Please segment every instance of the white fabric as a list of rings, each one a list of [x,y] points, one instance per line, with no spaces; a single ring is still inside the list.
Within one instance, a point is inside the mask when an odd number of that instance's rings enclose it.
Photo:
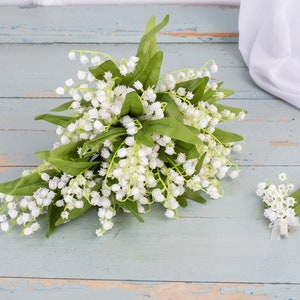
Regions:
[[[300,108],[300,4],[300,0],[241,0],[240,6],[239,27],[239,47],[244,60],[248,67],[251,76],[257,85],[274,95]]]

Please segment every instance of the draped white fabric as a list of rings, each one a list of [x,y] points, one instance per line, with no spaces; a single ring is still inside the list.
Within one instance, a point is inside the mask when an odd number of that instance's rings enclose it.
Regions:
[[[249,69],[250,74],[257,85],[274,95],[300,108],[300,4],[300,0],[241,0],[240,6],[239,27],[239,45],[241,53]]]

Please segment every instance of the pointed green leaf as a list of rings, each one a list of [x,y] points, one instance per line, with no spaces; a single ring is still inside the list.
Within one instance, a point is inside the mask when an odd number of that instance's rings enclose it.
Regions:
[[[184,195],[189,199],[198,203],[204,203],[206,202],[206,198],[205,200],[201,195],[199,191],[192,191],[192,190],[187,188],[185,191]]]
[[[247,111],[243,109],[239,108],[232,107],[224,105],[217,103],[213,104],[219,109],[217,110],[221,113],[223,110],[227,110],[237,115],[241,112],[243,112],[247,113]]]
[[[194,90],[193,92],[194,94],[194,96],[191,103],[196,104],[203,99],[203,97],[207,84],[209,80],[209,78],[208,77],[198,78],[201,79],[202,79]]]
[[[140,41],[136,57],[137,56],[141,58],[145,53],[152,54],[153,56],[153,51],[157,51],[155,47],[152,46],[153,40],[153,38],[156,34],[159,31],[164,27],[166,26],[169,20],[169,15],[166,15],[162,22],[152,28],[155,22],[155,19],[150,19],[146,31],[148,32],[143,35],[143,36]],[[151,28],[153,29],[149,30]]]
[[[71,106],[73,102],[74,101],[71,101],[64,103],[60,105],[55,108],[51,109],[51,111],[56,112],[61,112],[69,109]]]
[[[188,203],[185,196],[183,195],[179,196],[176,198],[176,199],[180,206],[184,208],[188,206]]]
[[[243,140],[243,137],[240,135],[230,132],[222,130],[218,128],[216,128],[213,134],[213,136],[215,136],[217,140],[224,144],[236,142]]]
[[[84,198],[80,199],[84,202],[84,206],[81,208],[75,208],[70,211],[69,210],[68,220],[72,220],[77,218],[84,214],[87,210],[88,210],[93,206]],[[59,217],[55,223],[55,227],[57,227],[65,223],[66,221],[66,220],[60,217]]]
[[[143,219],[138,211],[137,204],[137,202],[135,201],[126,200],[125,202],[117,201],[117,205],[123,209],[130,211],[140,222],[144,222],[144,219]]]
[[[149,87],[154,87],[156,86],[160,76],[161,67],[163,59],[163,52],[161,51],[157,51],[152,57],[149,62],[147,66],[143,71],[143,72],[140,77],[136,78],[143,84],[144,89],[146,89]]]
[[[184,88],[188,91],[192,92],[194,95],[193,99],[189,101],[193,104],[197,104],[199,101],[203,100],[203,97],[205,89],[209,80],[209,78],[207,77],[200,77],[202,78],[198,78],[181,82],[176,84],[176,89],[181,88],[179,87]]]
[[[292,195],[291,193],[291,197],[295,198],[296,202],[295,206],[294,207],[295,213],[297,216],[300,212],[300,189],[296,190]]]
[[[121,74],[119,69],[116,65],[112,60],[107,60],[100,65],[98,66],[90,67],[89,70],[90,72],[96,79],[101,80],[103,79],[105,73],[109,71],[110,72],[112,73],[112,77],[115,78],[121,78]]]
[[[155,53],[158,51],[158,47],[156,37],[156,35],[153,35],[151,39],[150,37],[148,44],[149,42],[149,47],[148,52],[150,56],[150,57]],[[148,21],[147,26],[146,24],[145,34],[149,33],[155,26],[156,22],[156,20],[154,16],[152,16]]]
[[[133,91],[126,94],[125,100],[122,107],[120,114],[120,116],[123,116],[128,114],[131,115],[138,116],[142,115],[144,111],[142,103],[140,98],[136,91]]]
[[[234,94],[234,91],[230,89],[219,88],[218,90],[217,88],[217,92],[222,92],[224,94],[224,98],[226,98]]]
[[[84,141],[80,141],[76,142],[73,142],[65,145],[61,145],[60,147],[52,149],[53,150],[43,151],[37,152],[35,155],[39,158],[45,161],[47,161],[49,157],[62,158],[79,158],[79,156],[77,152],[79,147],[81,147],[83,145]]]
[[[175,152],[178,153],[183,153],[186,155],[186,159],[188,160],[196,158],[199,158],[200,155],[198,149],[197,151],[197,147],[194,144],[182,142],[177,140],[175,144]]]
[[[82,159],[77,159],[69,160],[58,158],[52,157],[50,157],[46,160],[52,165],[59,170],[68,174],[72,176],[75,176],[85,171],[86,170],[96,166],[100,164],[100,161],[93,161],[87,162]]]
[[[76,117],[63,116],[59,115],[47,114],[41,114],[43,115],[39,115],[34,118],[36,120],[43,120],[53,124],[63,126],[61,127],[66,127],[71,123],[76,120]]]
[[[36,153],[36,156],[45,161],[53,165],[57,169],[70,175],[75,176],[84,171],[95,166],[101,162],[97,161],[93,162],[88,161],[90,157],[79,157],[79,154],[77,153],[78,149],[83,143],[83,141],[79,141],[73,143],[67,144],[51,150],[49,151],[43,151]]]
[[[157,75],[160,71],[162,56],[162,54],[156,54],[158,51],[156,40],[156,33],[168,23],[169,17],[170,16],[166,16],[162,22],[155,27],[155,18],[151,17],[148,23],[144,34],[140,41],[138,50],[136,56],[140,58],[136,66],[134,73],[128,74],[122,78],[121,83],[127,86],[131,86],[135,81],[139,80],[144,86],[144,88],[151,86],[156,85],[158,80]],[[147,75],[151,73],[150,77]]]
[[[41,179],[41,175],[39,173],[35,172],[35,173],[30,174],[8,182],[2,183],[0,185],[0,192],[6,194],[14,196],[31,196],[38,188],[47,187],[48,187],[48,183],[45,181]],[[42,172],[48,173],[50,176],[54,176],[58,174],[59,173],[55,170],[50,170]]]
[[[151,135],[151,133],[147,133],[143,134],[137,133],[135,136],[136,141],[139,143],[151,148],[152,147],[155,145],[154,141]]]
[[[149,56],[148,54],[144,54],[142,58],[140,57],[138,62],[137,63],[135,70],[133,73],[130,73],[123,77],[120,83],[126,86],[132,86],[135,81],[139,80],[140,77],[143,76],[148,65],[149,61]]]
[[[122,127],[112,127],[106,132],[104,132],[99,135],[93,139],[84,143],[82,147],[81,154],[83,156],[88,155],[86,154],[92,155],[99,152],[100,149],[105,140],[109,140],[112,141],[119,137],[120,137],[126,134],[126,129]]]
[[[167,104],[165,113],[167,117],[173,117],[177,119],[178,121],[183,122],[183,115],[180,111],[177,105],[168,93],[157,93],[157,101]]]
[[[52,202],[48,207],[48,230],[46,236],[48,238],[50,237],[53,232],[57,229],[57,226],[55,224],[61,217],[61,213],[63,212],[64,208],[65,207],[58,207]]]
[[[214,104],[215,106],[217,105],[216,102],[217,102],[224,99],[228,97],[234,93],[233,91],[228,89],[228,91],[227,89],[225,94],[225,89],[219,89],[213,92],[211,89],[212,94],[210,98],[206,99],[206,101],[210,104]],[[218,98],[216,92],[222,92],[220,91],[224,91],[224,95],[222,99]]]
[[[174,118],[170,117],[165,118],[156,120],[150,120],[141,122],[143,127],[136,135],[137,139],[141,135],[150,135],[153,133],[157,133],[163,135],[169,136],[173,139],[193,144],[202,144],[202,142],[194,132],[187,126],[183,124]]]
[[[204,160],[207,153],[206,151],[200,158],[197,162],[195,170],[195,174],[198,174],[200,171],[202,167],[203,163]]]

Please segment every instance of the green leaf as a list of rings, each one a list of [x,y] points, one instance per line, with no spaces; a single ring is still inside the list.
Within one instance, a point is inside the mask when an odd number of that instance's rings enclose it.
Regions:
[[[76,159],[70,160],[52,157],[50,157],[46,160],[52,165],[59,170],[68,174],[72,176],[75,176],[83,172],[88,169],[100,164],[100,161],[95,161],[87,162],[82,160],[84,159]]]
[[[183,195],[179,196],[176,198],[176,199],[180,206],[184,208],[188,206],[188,203],[185,196]]]
[[[213,104],[216,106],[219,112],[222,112],[223,110],[227,110],[237,115],[241,112],[243,112],[247,113],[248,112],[244,110],[244,109],[232,107],[224,105],[217,103]]]
[[[139,78],[144,75],[149,62],[149,56],[148,54],[144,54],[143,57],[140,57],[138,62],[137,63],[135,70],[133,73],[130,73],[123,77],[120,83],[126,86],[131,86],[135,81],[140,80]]]
[[[163,59],[163,52],[161,51],[157,51],[152,57],[149,62],[147,66],[143,71],[141,75],[137,78],[143,85],[144,89],[146,89],[150,87],[156,86],[160,76],[161,67]]]
[[[157,101],[167,104],[165,113],[166,115],[167,116],[176,118],[178,121],[183,122],[183,115],[179,109],[177,105],[174,101],[170,96],[169,94],[165,93],[157,93]]]
[[[216,91],[214,91],[210,88],[207,90],[206,90],[202,98],[203,101],[206,101],[211,104],[217,100],[214,96],[213,98],[213,96],[215,92]]]
[[[112,77],[115,78],[120,78],[122,77],[119,69],[117,65],[111,60],[107,60],[100,65],[98,66],[90,67],[89,70],[90,72],[96,79],[101,80],[104,78],[104,74],[109,71],[110,72],[112,73]]]
[[[219,88],[218,90],[217,88],[217,92],[222,92],[224,94],[224,98],[226,98],[234,94],[234,91],[230,89]]]
[[[194,95],[193,99],[189,101],[193,104],[195,104],[204,99],[203,98],[203,97],[205,89],[209,80],[209,78],[207,77],[200,77],[202,78],[198,78],[181,82],[176,84],[176,89],[180,88],[180,87],[184,88],[188,91],[192,92]]]
[[[152,55],[158,51],[158,47],[156,38],[156,34],[152,36],[153,37],[149,39],[149,45],[148,52],[150,55],[151,58],[151,54]],[[154,16],[151,16],[149,20],[148,21],[147,26],[146,24],[145,34],[149,33],[155,26],[156,22],[156,20]]]
[[[177,164],[174,157],[170,155],[169,155],[163,151],[163,148],[160,148],[158,158],[162,161],[166,163],[170,162],[172,166],[176,165]]]
[[[61,112],[69,109],[73,102],[74,101],[70,101],[65,103],[64,103],[60,105],[55,108],[51,109],[51,111],[56,112]]]
[[[99,161],[92,162],[88,161],[90,157],[79,157],[79,154],[77,152],[78,148],[83,144],[83,141],[80,141],[68,144],[67,144],[51,150],[49,151],[43,151],[36,153],[36,156],[45,161],[50,163],[57,169],[70,175],[75,176],[84,171],[99,164]]]
[[[178,153],[183,153],[186,155],[186,159],[188,160],[196,158],[199,158],[200,155],[198,149],[197,151],[197,147],[194,144],[182,142],[177,140],[175,146],[175,152]]]
[[[198,78],[202,80],[196,88],[193,93],[194,93],[194,96],[192,100],[193,103],[196,104],[203,99],[203,97],[207,84],[209,80],[209,78],[208,77]]]
[[[14,196],[30,196],[39,188],[48,187],[48,183],[41,179],[41,175],[37,172],[30,174],[8,182],[2,183],[0,185],[0,192],[6,194]],[[55,170],[48,170],[43,172],[47,173],[51,176],[55,176],[59,173]]]
[[[141,216],[139,212],[138,213],[137,203],[136,201],[126,200],[125,202],[117,201],[117,205],[123,209],[130,211],[140,222],[144,222],[144,220]]]
[[[140,142],[139,143],[151,148],[152,147],[155,145],[154,141],[150,133],[142,134],[138,132],[135,136],[136,141]]]
[[[65,207],[58,207],[53,203],[51,203],[48,207],[48,230],[46,236],[48,238],[50,237],[53,232],[57,229],[57,226],[55,224],[61,217],[61,213],[63,212],[64,208]]]
[[[200,171],[202,167],[204,159],[205,159],[207,152],[205,152],[200,158],[197,162],[195,170],[195,174],[198,174]]]
[[[196,144],[202,144],[202,142],[192,130],[187,126],[183,124],[174,118],[170,117],[165,118],[156,120],[148,120],[141,123],[143,127],[136,135],[136,138],[141,142],[141,135],[146,135],[151,136],[152,133],[157,133],[163,135],[169,136],[173,139],[182,141],[187,143]]]
[[[79,158],[79,156],[77,152],[79,147],[81,147],[83,145],[84,141],[76,141],[78,142],[74,142],[64,145],[63,145],[57,148],[55,148],[51,150],[37,152],[35,155],[39,158],[45,161],[50,157],[59,158]]]
[[[131,115],[138,116],[142,115],[144,111],[142,103],[140,98],[136,91],[129,92],[131,93],[126,94],[125,100],[122,107],[120,114],[120,116],[123,116],[128,114]]]
[[[243,140],[243,137],[240,135],[230,132],[222,130],[218,128],[216,128],[213,134],[213,136],[215,136],[217,140],[224,144],[231,143]]]
[[[81,208],[75,208],[70,211],[69,210],[68,220],[72,220],[77,218],[84,214],[87,210],[88,210],[93,206],[84,198],[80,199],[84,202],[84,206]],[[66,220],[60,217],[60,219],[59,217],[55,223],[55,227],[57,227],[65,223],[66,221]]]
[[[296,190],[292,195],[291,193],[291,197],[295,198],[296,202],[295,206],[294,207],[295,213],[297,216],[300,212],[300,189]]]
[[[84,143],[82,147],[81,154],[83,157],[87,154],[92,155],[99,152],[100,149],[105,140],[109,140],[112,141],[118,137],[120,137],[124,135],[126,135],[126,129],[122,127],[112,127],[106,132],[104,132],[99,135],[93,139]]]
[[[204,203],[206,202],[206,198],[205,200],[201,195],[199,191],[192,191],[192,190],[187,188],[184,193],[185,197],[189,199],[198,203]]]
[[[208,89],[203,98],[210,104],[213,104],[221,99],[220,99],[216,96],[216,92],[221,92],[225,95],[224,96],[222,99],[224,99],[234,94],[234,92],[233,90],[220,88],[220,87],[223,83],[224,82],[221,82],[217,83],[218,88],[216,90]]]
[[[139,59],[134,72],[123,77],[122,78],[120,84],[123,84],[127,86],[131,86],[135,81],[139,80],[143,84],[144,88],[151,86],[156,85],[158,80],[162,61],[162,53],[157,54],[158,52],[158,48],[156,40],[156,33],[168,23],[169,17],[170,16],[166,16],[162,22],[155,27],[155,18],[151,17],[146,27],[145,33],[141,39],[139,45],[138,50],[136,55]]]
[[[169,15],[166,15],[162,22],[155,26],[155,18],[151,17],[148,23],[146,28],[146,32],[141,39],[139,45],[136,57],[137,56],[141,58],[144,54],[149,53],[150,57],[155,53],[157,52],[156,39],[154,40],[156,33],[166,26],[169,20]]]
[[[43,120],[53,124],[63,126],[61,127],[66,127],[71,123],[77,119],[76,117],[63,116],[59,115],[47,114],[41,114],[43,115],[39,115],[34,118],[36,120]]]

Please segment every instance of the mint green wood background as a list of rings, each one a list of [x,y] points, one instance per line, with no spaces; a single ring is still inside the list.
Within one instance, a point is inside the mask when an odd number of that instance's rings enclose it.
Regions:
[[[180,217],[177,221],[165,219],[161,210],[157,208],[146,217],[144,225],[139,223],[129,215],[118,215],[114,229],[102,238],[95,238],[94,231],[98,226],[95,213],[91,211],[83,217],[61,228],[49,239],[44,238],[43,230],[28,238],[19,238],[16,230],[8,235],[0,234],[0,299],[83,299],[162,299],[300,299],[300,260],[299,255],[300,229],[296,228],[289,238],[280,242],[270,241],[268,223],[262,216],[263,210],[262,204],[255,194],[257,182],[264,180],[276,180],[278,173],[286,172],[292,182],[299,186],[299,147],[300,139],[299,110],[259,89],[251,80],[238,50],[237,41],[238,8],[191,5],[110,5],[89,7],[55,7],[33,8],[1,7],[0,12],[0,178],[1,182],[18,177],[24,169],[36,166],[40,163],[33,153],[51,147],[56,138],[53,126],[40,121],[32,121],[35,115],[46,112],[61,103],[52,91],[71,76],[75,77],[78,66],[68,61],[67,54],[70,49],[97,49],[120,58],[134,53],[148,17],[154,14],[159,20],[168,12],[171,16],[170,23],[157,38],[165,54],[163,72],[186,67],[200,67],[208,58],[214,58],[219,65],[218,80],[225,81],[225,86],[237,91],[225,104],[246,108],[249,112],[246,121],[226,124],[226,128],[245,136],[246,148],[234,158],[243,171],[235,181],[224,179],[225,197],[219,200],[210,200],[204,205],[191,204],[185,209],[180,210]]]

